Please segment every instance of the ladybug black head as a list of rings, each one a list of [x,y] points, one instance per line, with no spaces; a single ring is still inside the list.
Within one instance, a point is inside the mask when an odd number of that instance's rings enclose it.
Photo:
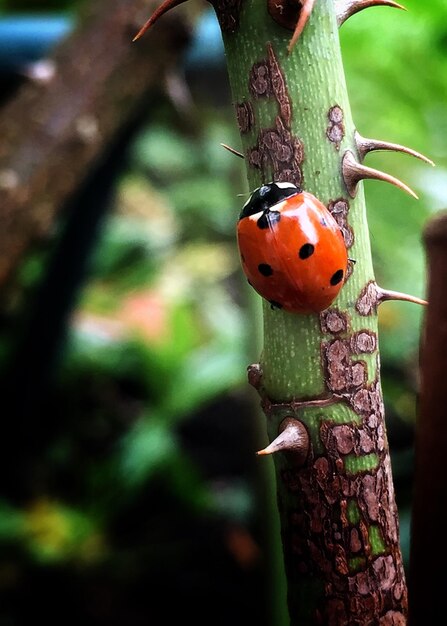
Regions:
[[[285,199],[301,192],[301,189],[292,183],[282,182],[272,182],[261,186],[254,191],[243,207],[239,217],[239,219],[261,212],[270,210],[273,206]]]

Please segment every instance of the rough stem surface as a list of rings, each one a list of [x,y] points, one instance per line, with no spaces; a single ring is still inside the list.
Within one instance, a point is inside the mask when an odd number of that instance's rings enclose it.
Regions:
[[[309,436],[307,454],[281,451],[274,454],[283,547],[288,585],[288,603],[291,625],[406,624],[407,594],[399,542],[397,507],[395,503],[379,373],[377,309],[380,300],[374,279],[362,183],[353,199],[348,192],[342,176],[342,158],[348,149],[359,159],[341,57],[334,1],[318,0],[310,19],[290,56],[286,51],[296,22],[299,4],[282,0],[271,2],[256,0],[215,0],[214,5],[222,30],[235,109],[243,145],[250,190],[269,180],[294,182],[318,197],[329,208],[341,227],[351,258],[357,260],[345,285],[332,307],[319,315],[297,316],[264,306],[264,343],[260,365],[249,369],[250,382],[260,391],[271,441],[284,431],[284,420],[292,418],[305,428]]]

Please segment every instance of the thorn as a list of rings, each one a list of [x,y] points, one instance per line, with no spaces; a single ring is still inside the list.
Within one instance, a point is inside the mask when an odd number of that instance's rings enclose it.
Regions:
[[[224,143],[221,143],[220,145],[231,153],[243,159],[246,157],[240,152],[231,147]]]
[[[287,451],[297,453],[305,460],[309,449],[309,437],[306,428],[302,422],[293,418],[286,418],[281,423],[279,427],[279,435],[265,448],[256,453],[258,456],[267,455],[280,451]]]
[[[187,0],[164,0],[164,2],[155,10],[151,16],[135,36],[132,41],[134,42],[141,38],[144,33],[164,14],[171,9],[181,4]]]
[[[399,144],[366,138],[362,137],[356,130],[355,132],[354,139],[356,143],[359,154],[362,161],[369,152],[376,151],[392,151],[405,153],[411,156],[413,156],[433,166],[436,164],[430,159],[426,157],[422,154],[414,150]]]
[[[297,24],[296,25],[293,35],[290,41],[287,49],[289,55],[300,36],[303,31],[312,12],[316,0],[302,0],[302,6]]]
[[[404,183],[398,179],[390,175],[375,169],[367,167],[357,162],[352,152],[348,149],[344,155],[342,163],[342,173],[345,184],[349,194],[353,199],[356,195],[358,183],[363,179],[370,179],[381,180],[392,184],[403,190],[416,199],[419,199],[414,191]]]
[[[375,6],[386,6],[407,11],[406,7],[391,0],[336,0],[335,5],[338,26],[340,27],[347,19],[356,13],[364,9]]]
[[[410,295],[399,292],[388,290],[383,289],[376,284],[377,300],[377,304],[380,304],[385,301],[395,300],[400,301],[405,301],[426,306],[428,303],[426,300]]]

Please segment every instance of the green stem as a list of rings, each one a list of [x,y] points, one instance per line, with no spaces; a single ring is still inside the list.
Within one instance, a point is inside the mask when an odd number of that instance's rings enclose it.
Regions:
[[[381,396],[377,331],[377,304],[363,189],[360,184],[356,198],[349,197],[342,175],[342,158],[347,149],[358,155],[354,139],[354,128],[345,81],[333,0],[319,0],[292,54],[286,53],[292,30],[277,24],[267,10],[268,3],[256,0],[228,3],[216,1],[215,6],[222,28],[232,92],[241,134],[250,190],[269,180],[291,180],[315,195],[331,210],[342,228],[350,256],[357,262],[333,306],[319,315],[294,315],[264,306],[264,345],[261,360],[262,378],[255,383],[264,399],[270,440],[276,439],[285,416],[293,418],[305,426],[311,440],[306,457],[285,451],[274,454],[283,547],[288,583],[288,601],[291,624],[365,624],[406,623],[406,589],[398,537],[398,525]],[[290,402],[326,398],[330,399],[323,405],[300,406]]]

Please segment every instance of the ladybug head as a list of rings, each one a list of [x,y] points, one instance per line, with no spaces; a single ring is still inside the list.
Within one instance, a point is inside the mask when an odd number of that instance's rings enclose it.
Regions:
[[[261,212],[269,211],[275,205],[287,198],[294,195],[301,193],[301,189],[292,183],[284,182],[272,182],[261,186],[254,191],[248,200],[244,205],[240,214],[239,219]]]

